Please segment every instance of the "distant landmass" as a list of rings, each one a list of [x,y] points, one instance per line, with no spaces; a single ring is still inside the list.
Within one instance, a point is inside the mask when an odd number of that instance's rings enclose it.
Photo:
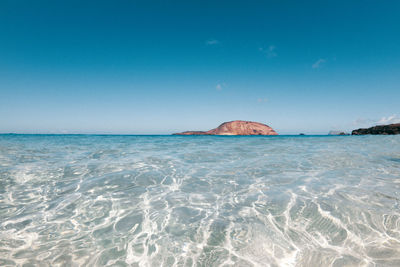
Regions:
[[[331,131],[327,134],[330,135],[349,135],[351,134],[341,131]]]
[[[236,121],[225,122],[216,128],[212,129],[208,131],[187,131],[180,133],[175,133],[172,135],[279,135],[272,128],[267,125],[257,122],[234,120]]]
[[[375,135],[391,135],[400,134],[400,123],[396,123],[398,124],[380,125],[368,128],[363,128],[357,129],[352,131],[352,135],[368,135],[366,134]]]

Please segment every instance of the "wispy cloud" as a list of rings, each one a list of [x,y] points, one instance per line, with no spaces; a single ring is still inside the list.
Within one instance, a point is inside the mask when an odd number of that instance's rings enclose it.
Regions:
[[[222,90],[226,87],[226,84],[224,83],[218,83],[215,88],[216,88],[217,91],[221,91]]]
[[[400,123],[400,117],[397,115],[395,114],[387,117],[383,117],[379,120],[375,123],[379,125],[389,124]]]
[[[260,47],[259,50],[260,51],[264,54],[269,58],[277,57],[276,47],[274,45],[270,45],[266,48]]]
[[[257,101],[259,103],[264,103],[268,101],[268,99],[266,98],[258,98]]]
[[[373,124],[376,121],[372,119],[361,118],[356,119],[353,123],[352,123],[355,127],[367,125]]]
[[[209,46],[214,45],[219,45],[220,43],[221,42],[215,39],[210,39],[205,42],[206,44],[207,45],[211,45]]]
[[[317,60],[312,66],[313,69],[316,69],[322,67],[323,64],[326,63],[326,59],[323,59],[321,58]]]
[[[353,127],[369,127],[379,125],[384,125],[389,124],[400,123],[400,116],[396,114],[389,116],[380,118],[380,119],[360,118],[357,119],[352,123]]]

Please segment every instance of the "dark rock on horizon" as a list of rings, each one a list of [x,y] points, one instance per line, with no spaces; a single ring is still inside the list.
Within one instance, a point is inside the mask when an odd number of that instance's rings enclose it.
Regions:
[[[272,128],[267,125],[261,123],[248,121],[243,121],[237,120],[223,123],[216,128],[208,131],[187,131],[180,133],[175,133],[172,135],[278,135]]]
[[[352,131],[352,135],[369,135],[367,134],[374,135],[391,135],[400,134],[400,123],[396,123],[398,124],[380,125],[368,128],[363,128],[357,129]]]

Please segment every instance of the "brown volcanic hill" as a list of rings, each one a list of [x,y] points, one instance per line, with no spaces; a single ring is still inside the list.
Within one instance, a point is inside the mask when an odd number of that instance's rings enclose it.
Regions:
[[[176,133],[173,135],[278,135],[272,128],[267,125],[261,123],[248,121],[243,121],[237,120],[235,121],[227,122],[223,123],[216,128],[208,131],[188,131],[180,133]]]
[[[352,135],[365,135],[369,134],[374,135],[389,135],[400,134],[400,123],[396,123],[398,124],[381,125],[368,128],[362,128],[355,130],[352,131]]]

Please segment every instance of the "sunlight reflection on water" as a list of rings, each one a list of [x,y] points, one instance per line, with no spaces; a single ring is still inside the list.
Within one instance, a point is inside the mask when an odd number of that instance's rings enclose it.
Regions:
[[[46,266],[62,265],[129,266],[295,266],[374,266],[400,266],[400,136],[253,137],[127,136],[80,136],[0,135],[0,266],[8,266],[28,264]]]

